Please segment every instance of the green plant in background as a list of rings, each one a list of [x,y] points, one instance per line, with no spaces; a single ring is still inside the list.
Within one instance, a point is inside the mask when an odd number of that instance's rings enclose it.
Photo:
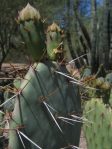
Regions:
[[[40,37],[40,33],[43,33],[43,29],[37,16],[37,11],[32,7],[28,4],[20,13],[19,18],[19,24],[22,35],[25,41],[34,60],[38,60],[38,63],[36,63],[32,66],[30,68],[24,79],[23,79],[16,97],[15,100],[14,110],[10,121],[9,142],[9,148],[12,149],[25,149],[23,148],[32,149],[40,148],[46,149],[69,148],[78,148],[80,138],[81,126],[82,121],[80,120],[81,112],[81,101],[80,96],[79,89],[77,85],[71,83],[70,75],[66,69],[65,65],[60,65],[57,63],[50,60],[44,60],[43,63],[39,61],[43,53],[43,48],[45,43],[44,39],[44,35]],[[37,19],[36,25],[35,27],[34,20]],[[41,44],[35,44],[39,42]],[[32,29],[32,24],[34,25]],[[55,60],[55,58],[52,59]]]
[[[87,145],[88,149],[111,149],[112,147],[112,142],[111,144],[112,138],[112,111],[110,107],[106,108],[106,105],[103,104],[102,100],[97,98],[93,98],[93,99],[87,102],[85,106],[84,112],[84,116],[87,120],[88,121],[84,124],[83,128],[87,142]]]
[[[91,75],[91,69],[89,68],[84,68],[86,69],[82,70],[81,79],[84,84],[86,85],[84,86],[87,86],[91,87],[89,90],[89,88],[87,89],[83,89],[88,91],[86,91],[87,98],[88,100],[92,98],[102,98],[104,103],[107,104],[109,103],[109,99],[111,87],[111,73],[108,74],[103,77],[102,77],[101,73],[102,74],[101,70],[99,69],[97,73],[93,75],[92,73]],[[94,89],[90,89],[92,88],[93,88]]]

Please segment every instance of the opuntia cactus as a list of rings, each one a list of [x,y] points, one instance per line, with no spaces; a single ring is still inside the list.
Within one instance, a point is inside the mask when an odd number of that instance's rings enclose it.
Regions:
[[[14,149],[23,149],[23,146],[21,142],[17,133],[18,131],[22,132],[42,148],[49,149],[54,149],[67,147],[72,146],[78,146],[79,142],[80,134],[81,122],[77,122],[73,123],[72,115],[80,115],[81,109],[81,105],[79,92],[77,86],[70,83],[66,77],[60,75],[57,71],[60,71],[64,73],[68,73],[67,72],[64,66],[59,67],[56,63],[47,62],[43,63],[38,63],[31,67],[24,80],[20,88],[20,94],[17,96],[14,110],[12,115],[12,119],[10,123],[10,129],[12,130],[9,134],[9,148]],[[22,138],[26,148],[32,149],[37,148],[32,144]]]
[[[87,148],[90,149],[111,149],[112,147],[112,141],[111,143],[112,137],[112,124],[111,126],[112,118],[112,110],[110,108],[106,108],[106,105],[104,105],[101,99],[95,99],[95,98],[87,102],[86,106],[85,104],[84,115],[85,119],[86,117],[86,122],[84,124],[83,128],[84,132],[87,142]]]
[[[17,96],[15,99],[15,103],[14,110],[12,114],[10,122],[9,137],[9,149],[25,149],[23,148],[32,149],[41,148],[45,149],[49,149],[68,148],[78,147],[79,143],[80,136],[81,126],[82,121],[80,120],[81,108],[81,102],[79,90],[78,85],[72,84],[71,79],[72,79],[69,74],[64,64],[60,65],[50,60],[44,60],[41,62],[35,63],[29,70],[22,82],[19,89],[18,88]],[[28,5],[26,9],[20,13],[19,19],[21,32],[27,45],[29,46],[29,50],[34,58],[34,60],[39,60],[43,53],[43,38],[39,38],[42,34],[40,26],[39,19],[35,28],[34,20],[39,17],[37,17],[37,13],[33,7],[31,12],[28,12],[30,6]],[[35,43],[39,43],[41,45],[35,48]],[[32,16],[36,13],[36,18],[34,17],[32,21]],[[30,15],[30,18],[26,17]],[[21,21],[24,22],[22,25]],[[79,119],[76,117],[79,116]],[[32,54],[32,50],[34,50]],[[28,31],[25,30],[28,29]]]

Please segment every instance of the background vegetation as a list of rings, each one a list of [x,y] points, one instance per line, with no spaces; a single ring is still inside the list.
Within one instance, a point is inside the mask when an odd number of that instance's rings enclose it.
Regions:
[[[106,68],[107,69],[111,69],[112,56],[111,43],[111,17],[112,13],[111,6],[112,5],[110,0],[60,0],[62,1],[56,0],[57,1],[49,0],[14,0],[13,2],[10,0],[4,1],[6,0],[0,0],[0,5],[1,3],[0,10],[0,53],[1,51],[0,58],[0,63],[2,64],[5,59],[6,56],[9,55],[7,61],[11,58],[16,62],[24,62],[26,61],[25,56],[25,54],[20,52],[24,49],[24,45],[18,33],[18,27],[17,29],[16,19],[18,15],[19,10],[25,6],[28,2],[31,4],[40,11],[42,17],[45,22],[46,25],[50,24],[54,21],[58,23],[65,31],[67,36],[66,37],[67,41],[66,48],[68,48],[72,54],[72,58],[75,58],[86,53],[88,57],[85,56],[86,62],[87,63],[93,67],[93,72],[96,72],[99,65],[103,63]],[[18,53],[20,53],[21,60],[16,58],[16,54],[18,58]],[[80,65],[84,64],[83,60],[81,61],[80,59]]]

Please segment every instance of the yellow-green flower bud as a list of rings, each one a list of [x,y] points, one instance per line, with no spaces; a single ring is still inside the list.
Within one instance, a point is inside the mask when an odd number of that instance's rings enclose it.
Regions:
[[[31,19],[41,20],[39,19],[41,18],[40,15],[39,11],[38,11],[28,3],[26,7],[22,9],[19,13],[18,21],[25,21]]]
[[[49,26],[47,31],[49,32],[49,31],[53,32],[57,32],[55,31],[60,32],[61,31],[60,27],[54,22],[53,21],[52,25]]]
[[[27,47],[27,55],[28,53],[30,57],[31,56],[34,61],[39,61],[45,58],[43,57],[45,56],[43,56],[45,52],[46,47],[45,40],[45,35],[43,25],[43,21],[42,23],[40,15],[39,11],[38,11],[28,3],[26,7],[20,11],[18,19],[19,29],[20,29],[21,35]]]

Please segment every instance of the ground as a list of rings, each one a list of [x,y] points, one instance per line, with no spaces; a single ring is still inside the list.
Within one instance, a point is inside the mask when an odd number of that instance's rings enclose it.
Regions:
[[[81,133],[80,142],[80,146],[78,146],[82,149],[87,149],[87,145],[86,142],[83,131]]]

